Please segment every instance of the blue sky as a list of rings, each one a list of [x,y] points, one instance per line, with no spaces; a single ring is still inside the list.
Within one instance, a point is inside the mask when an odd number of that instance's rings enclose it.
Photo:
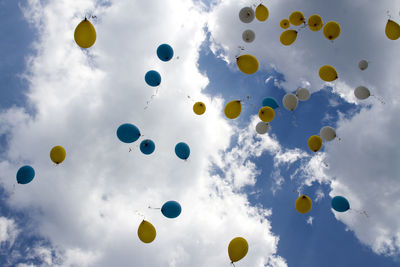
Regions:
[[[329,12],[321,6],[304,6],[304,13],[318,12],[331,19],[336,18],[343,26],[343,33],[331,47],[325,48],[323,41],[305,31],[290,50],[283,50],[272,37],[280,29],[275,25],[283,16],[298,8],[293,2],[265,4],[270,8],[270,18],[263,24],[257,22],[243,26],[236,16],[241,6],[255,4],[248,2],[222,1],[203,9],[186,1],[153,1],[147,4],[125,1],[118,3],[86,0],[81,3],[54,3],[1,1],[1,32],[7,36],[0,45],[1,62],[0,125],[1,150],[0,205],[0,266],[133,266],[206,266],[228,266],[227,245],[234,236],[245,236],[249,244],[249,254],[235,266],[398,266],[400,250],[396,212],[400,210],[400,184],[396,179],[398,166],[385,167],[400,158],[396,144],[386,142],[400,126],[396,118],[399,95],[396,91],[398,77],[392,74],[398,63],[392,60],[400,50],[382,37],[376,46],[346,46],[344,42],[363,43],[367,37],[361,33],[353,35],[345,30],[362,22],[346,23],[351,15],[338,11],[359,8],[360,16],[379,10],[400,8],[389,1],[369,7],[360,7],[360,1],[348,5],[342,0]],[[125,121],[137,125],[145,136],[156,141],[155,154],[144,157],[136,148],[131,152],[115,138],[116,127]],[[246,75],[237,70],[234,60],[244,27],[255,29],[257,36],[255,42],[246,46],[246,52],[256,55],[261,63],[257,74]],[[94,47],[82,52],[73,41],[73,30],[82,13],[93,12],[98,16],[95,25],[98,37]],[[280,104],[268,134],[261,136],[255,133],[256,115],[264,97],[274,97]],[[307,148],[307,139],[327,124],[335,128],[343,141],[335,140],[324,146],[316,156]],[[282,106],[283,95],[305,85],[312,93],[310,99],[300,103],[294,113],[297,126],[293,125],[293,115]],[[168,221],[147,209],[147,205],[158,206],[170,198],[179,201],[184,210],[176,220]],[[148,247],[139,242],[135,233],[141,220],[137,210],[157,227],[157,240]],[[313,67],[329,60],[336,64],[341,80],[331,84],[323,84],[313,73]],[[154,89],[146,87],[142,75],[149,69],[157,69],[162,75],[162,86],[147,110],[142,109]],[[17,185],[14,195],[10,196],[16,171],[22,164],[32,164],[37,173],[33,183],[23,186]],[[355,210],[368,210],[370,218],[353,211],[335,215],[329,204],[334,195],[345,195]],[[385,106],[372,98],[363,104],[353,98],[352,88],[359,83],[365,84],[386,101]],[[231,121],[224,117],[222,110],[227,101],[242,98],[243,109],[239,118]],[[160,43],[171,43],[179,58],[166,63],[157,61],[155,50]],[[56,168],[49,162],[48,151],[57,144],[66,146],[68,160]],[[313,199],[313,209],[307,214],[298,214],[293,206],[297,196],[296,189]],[[186,141],[191,146],[191,156],[186,163],[176,159],[172,149],[178,141]],[[204,116],[194,116],[191,102],[184,95],[206,103],[207,111]],[[372,17],[368,25],[377,39],[382,30],[374,22],[387,19],[386,13]],[[356,60],[367,55],[371,58],[369,73],[359,73]],[[141,10],[150,17],[130,16],[133,9]],[[168,33],[174,26],[181,29],[176,35]],[[358,125],[371,125],[371,120],[377,126],[359,129]],[[392,202],[393,210],[380,208]],[[324,167],[318,156],[322,156],[329,167]],[[383,197],[374,202],[371,195]]]

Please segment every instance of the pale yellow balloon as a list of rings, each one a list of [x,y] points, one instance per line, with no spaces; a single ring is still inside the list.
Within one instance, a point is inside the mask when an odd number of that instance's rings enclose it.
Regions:
[[[202,102],[196,102],[193,106],[193,110],[195,114],[200,115],[204,114],[206,110],[206,107],[204,103]]]
[[[66,152],[65,149],[61,146],[56,146],[52,148],[50,152],[50,158],[55,164],[59,164],[63,162],[66,156]]]
[[[233,239],[232,239],[228,246],[228,254],[231,261],[232,262],[236,262],[240,260],[245,257],[248,251],[248,245],[247,240],[241,237],[237,237]]]
[[[337,72],[335,68],[329,65],[323,65],[319,70],[319,75],[321,79],[327,82],[331,82],[337,79],[338,77],[338,76]]]
[[[400,36],[400,25],[394,21],[389,19],[386,25],[385,29],[385,33],[387,37],[391,40],[397,40]]]
[[[335,40],[340,34],[341,30],[340,26],[337,22],[333,21],[330,21],[324,25],[323,29],[323,33],[326,38],[330,40]]]
[[[310,211],[312,207],[312,203],[311,199],[307,196],[306,195],[302,195],[296,199],[295,206],[296,210],[300,213],[304,214],[309,212]]]
[[[323,21],[321,17],[317,14],[313,14],[315,15],[310,16],[307,23],[311,31],[317,31],[321,30],[321,29],[323,25]]]
[[[229,102],[228,102],[226,106],[225,107],[224,112],[227,118],[231,119],[235,119],[236,118],[240,115],[241,111],[241,104],[240,100],[234,100]]]
[[[280,22],[280,27],[284,29],[286,29],[290,27],[290,21],[287,19],[282,19]]]
[[[283,32],[280,37],[280,41],[283,45],[288,46],[292,44],[296,41],[297,35],[297,31],[293,30],[287,30]]]
[[[295,26],[298,26],[304,23],[305,22],[305,18],[303,13],[299,11],[295,11],[290,14],[289,19],[290,23]]]
[[[258,114],[260,119],[264,122],[271,122],[274,118],[275,114],[274,110],[270,107],[269,106],[265,106],[260,109]]]
[[[92,46],[95,43],[96,39],[96,32],[94,27],[91,23],[90,21],[85,18],[84,20],[79,23],[75,30],[74,35],[75,42],[82,48],[88,48]]]
[[[236,61],[238,67],[243,73],[247,74],[251,74],[255,73],[258,69],[259,65],[257,58],[254,57],[254,56],[247,54],[246,55],[242,55],[237,58]]]
[[[145,243],[150,243],[155,240],[156,235],[156,231],[154,227],[150,222],[143,220],[139,226],[138,229],[137,233],[140,240]]]
[[[268,19],[269,15],[269,11],[267,7],[261,4],[259,4],[255,10],[255,17],[260,21],[264,21]]]

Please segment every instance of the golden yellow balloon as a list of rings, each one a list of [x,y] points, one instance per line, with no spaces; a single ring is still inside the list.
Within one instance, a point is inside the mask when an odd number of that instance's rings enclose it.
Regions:
[[[94,27],[91,23],[90,21],[85,18],[84,20],[79,23],[75,30],[74,35],[75,42],[82,48],[88,48],[92,46],[95,43],[96,39],[96,32]]]
[[[400,25],[392,20],[389,19],[387,22],[385,29],[385,33],[387,37],[391,40],[397,40],[400,36]]]
[[[322,80],[327,82],[331,82],[337,79],[338,77],[338,76],[337,72],[335,68],[329,65],[323,65],[319,70],[319,76]]]
[[[297,37],[297,31],[293,30],[285,30],[280,36],[280,41],[283,45],[288,46],[295,42],[295,41]]]
[[[255,73],[258,69],[259,65],[258,61],[254,56],[247,54],[246,55],[242,55],[237,58],[236,61],[238,67],[243,73],[247,74],[251,74]]]
[[[248,251],[248,245],[247,240],[241,237],[237,237],[233,239],[232,239],[229,244],[228,247],[228,254],[231,261],[232,262],[236,262],[240,260],[245,257]]]
[[[270,107],[269,106],[265,106],[260,109],[258,114],[260,119],[264,122],[271,122],[274,118],[275,114],[274,110]]]
[[[298,26],[304,23],[305,22],[305,18],[302,12],[298,11],[295,11],[290,14],[289,19],[290,23],[295,26]]]
[[[289,28],[290,24],[289,20],[287,19],[282,19],[280,22],[280,27],[284,29],[285,29]]]
[[[143,242],[146,243],[150,243],[155,239],[156,235],[156,231],[154,227],[150,222],[143,220],[139,226],[137,231],[139,239]]]
[[[318,31],[322,28],[323,24],[323,20],[322,19],[318,14],[313,14],[315,15],[310,16],[307,23],[310,29],[310,30],[314,31]]]
[[[55,164],[59,164],[64,161],[65,157],[66,157],[66,153],[65,149],[61,146],[56,146],[52,148],[50,152],[50,158]]]
[[[260,21],[264,21],[268,19],[269,15],[269,11],[267,7],[261,4],[259,4],[255,10],[255,17]]]
[[[312,135],[308,140],[308,147],[314,152],[316,152],[320,150],[322,146],[322,141],[321,137],[317,135]]]
[[[330,21],[324,25],[323,29],[323,33],[326,38],[330,40],[333,40],[337,38],[340,34],[341,30],[340,26],[337,22],[333,21]]]
[[[304,195],[303,195],[299,197],[298,197],[295,202],[295,207],[298,212],[303,214],[307,213],[311,210],[312,206],[312,202],[310,198],[308,196]]]
[[[231,119],[235,119],[236,118],[240,115],[241,111],[241,101],[239,100],[234,100],[229,102],[228,102],[226,106],[225,107],[224,112],[227,118]]]
[[[204,103],[202,102],[196,102],[193,106],[193,110],[195,114],[200,115],[204,114],[206,110],[206,107]]]

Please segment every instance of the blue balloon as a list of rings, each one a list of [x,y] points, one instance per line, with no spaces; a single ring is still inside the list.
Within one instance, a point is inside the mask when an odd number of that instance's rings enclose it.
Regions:
[[[263,107],[268,106],[274,109],[278,108],[279,107],[278,103],[275,98],[270,97],[268,97],[263,99],[262,104]]]
[[[177,156],[181,159],[185,160],[189,157],[190,153],[190,149],[188,145],[182,141],[175,146],[175,152]]]
[[[139,138],[141,135],[139,129],[134,125],[127,123],[119,126],[119,127],[117,130],[117,136],[119,139],[121,141],[125,143],[130,143],[134,142],[139,139]]]
[[[35,175],[35,171],[34,170],[31,166],[27,165],[26,165],[24,166],[23,166],[18,170],[16,175],[17,183],[22,184],[26,184],[32,181]]]
[[[149,85],[153,87],[160,85],[161,81],[161,77],[159,73],[157,71],[151,70],[147,72],[145,76],[145,82]]]
[[[181,212],[181,207],[179,203],[175,201],[168,201],[162,206],[161,211],[164,216],[168,218],[175,218],[179,216]]]
[[[140,149],[142,153],[148,155],[154,152],[155,148],[155,145],[153,141],[149,139],[145,139],[147,140],[143,140],[140,145]]]
[[[344,212],[350,209],[350,205],[347,199],[342,196],[336,196],[332,199],[331,204],[333,209],[339,212]]]
[[[166,62],[173,58],[174,53],[172,47],[170,45],[166,44],[161,44],[157,49],[157,55],[159,59]]]

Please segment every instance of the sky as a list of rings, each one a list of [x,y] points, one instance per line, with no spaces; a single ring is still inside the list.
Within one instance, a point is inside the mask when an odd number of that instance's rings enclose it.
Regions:
[[[389,17],[400,24],[400,2],[385,0],[324,1],[310,0],[261,1],[269,10],[269,18],[263,22],[255,20],[248,24],[241,22],[238,15],[242,7],[259,5],[260,1],[201,1],[173,0],[157,1],[106,0],[60,1],[21,0],[0,2],[1,21],[0,64],[0,260],[0,266],[231,266],[227,250],[230,240],[239,236],[246,239],[249,245],[248,254],[234,266],[400,266],[400,174],[398,141],[400,104],[399,75],[400,42],[387,39],[383,30]],[[319,13],[325,22],[333,20],[341,24],[341,35],[331,43],[321,33],[301,28],[295,44],[285,47],[278,41],[281,31],[278,23],[298,9],[307,17]],[[89,49],[79,49],[73,38],[75,28],[84,17],[97,16],[91,19],[97,33],[96,43]],[[264,97],[275,97],[280,105],[266,135],[257,134],[258,112]],[[320,152],[309,151],[306,140],[327,125],[335,128],[338,138],[324,143]],[[282,97],[301,87],[308,88],[312,95],[291,113],[283,107]],[[116,130],[123,123],[136,124],[143,136],[132,145],[118,141]],[[260,62],[256,74],[247,75],[239,71],[234,57],[242,54],[253,54]],[[149,244],[141,243],[136,230],[143,219],[153,223],[157,232],[156,240]],[[147,207],[160,207],[168,200],[179,201],[183,211],[175,220],[164,217],[159,210]],[[37,174],[31,183],[24,185],[16,184],[16,172],[22,165],[31,165]],[[224,107],[230,100],[242,100],[242,113],[234,121],[224,117]],[[299,194],[305,194],[313,200],[312,210],[306,214],[297,213],[294,204]],[[317,74],[321,65],[335,66],[339,79],[325,84]],[[67,151],[66,161],[56,166],[50,161],[49,152],[54,145],[62,145]],[[352,209],[340,214],[331,208],[331,199],[336,195],[346,196]],[[165,42],[174,48],[174,58],[167,62],[160,61],[156,54],[157,47]],[[148,70],[157,70],[163,78],[158,88],[148,86],[143,79]],[[174,148],[179,141],[190,145],[191,156],[184,162],[175,155]],[[153,154],[143,155],[138,146],[145,138],[153,139],[156,148]],[[368,86],[373,96],[361,101],[355,98],[353,91],[359,85]],[[257,35],[252,43],[242,42],[242,31],[252,29]],[[201,117],[193,113],[192,106],[198,101],[204,102],[207,108]],[[357,66],[362,58],[370,63],[363,72]]]

